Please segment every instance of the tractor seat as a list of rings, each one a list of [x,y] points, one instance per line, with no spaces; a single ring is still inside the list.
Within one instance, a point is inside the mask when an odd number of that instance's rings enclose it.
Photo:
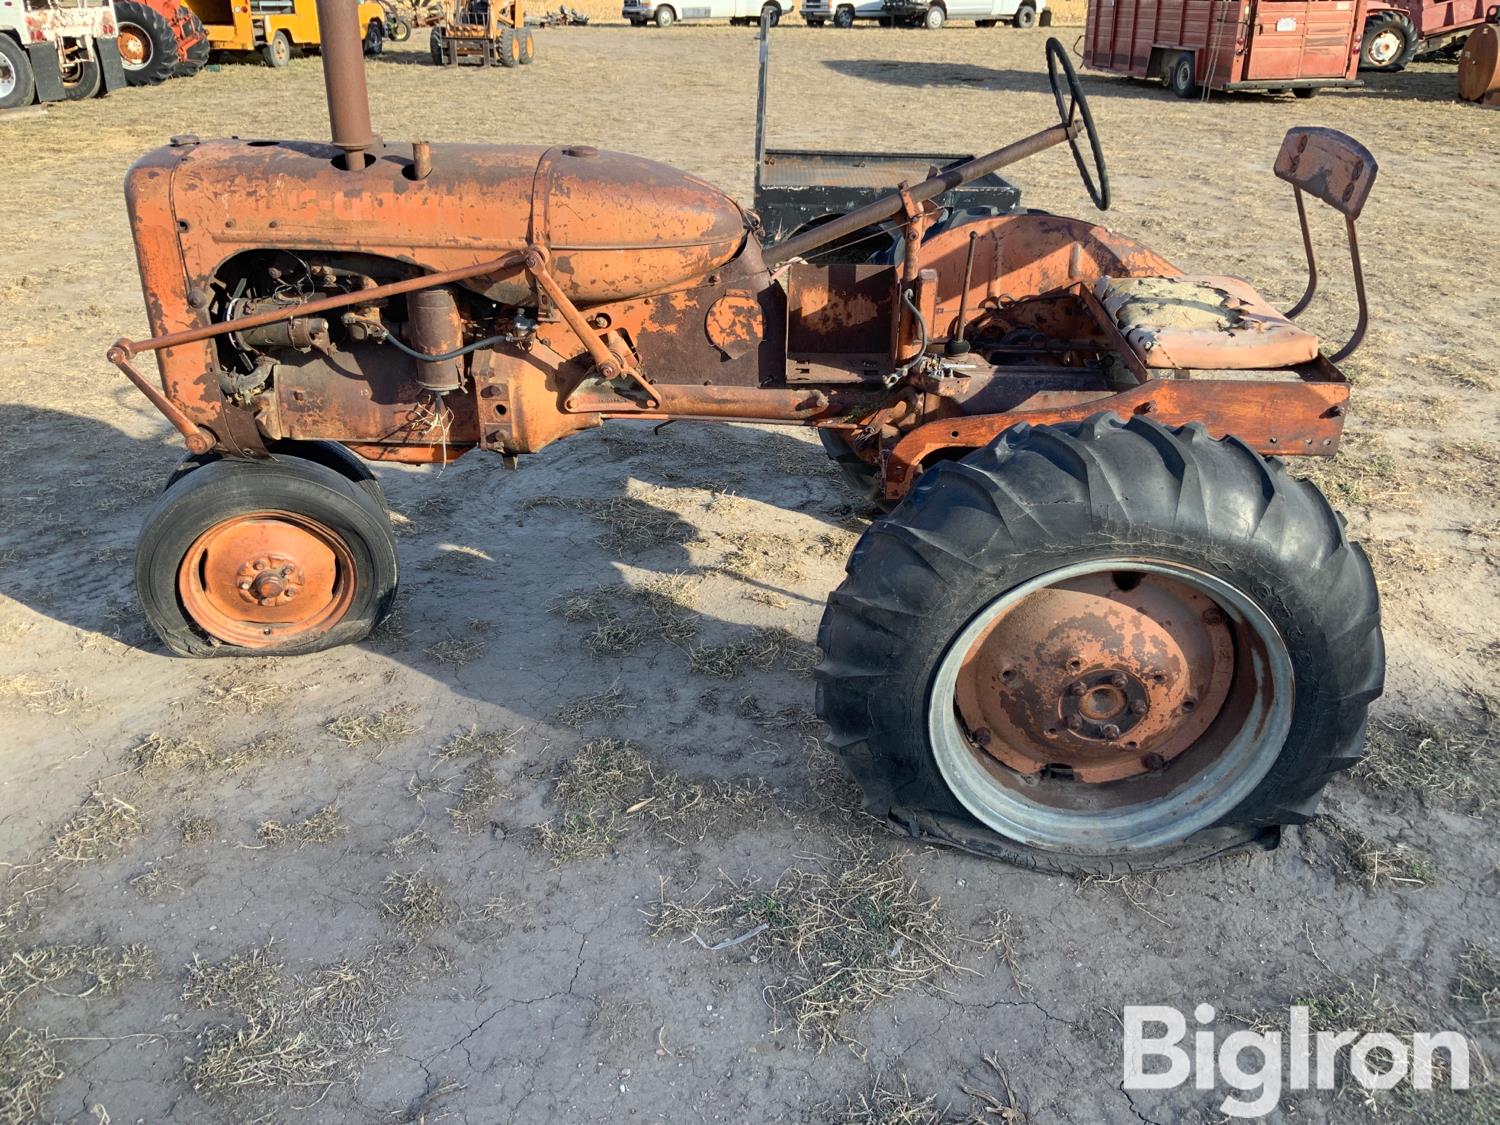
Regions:
[[[1094,285],[1094,294],[1135,354],[1149,368],[1228,370],[1263,370],[1288,367],[1312,361],[1319,352],[1319,339],[1278,313],[1243,279],[1225,276],[1103,277]]]

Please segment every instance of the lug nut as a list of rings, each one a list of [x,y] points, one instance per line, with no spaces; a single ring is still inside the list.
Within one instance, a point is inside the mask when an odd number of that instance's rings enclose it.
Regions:
[[[1163,768],[1166,763],[1162,755],[1156,752],[1149,752],[1140,759],[1142,766],[1149,770],[1155,771]]]
[[[1104,739],[1109,740],[1117,739],[1120,735],[1120,728],[1114,724],[1107,724],[1101,728],[1101,734]]]
[[[1124,674],[1120,673],[1116,673],[1110,677],[1110,683],[1114,688],[1122,689],[1126,687],[1128,681]]]
[[[1067,719],[1065,724],[1070,731],[1080,731],[1083,725],[1083,721],[1081,717],[1077,715],[1070,715]]]
[[[1130,708],[1131,713],[1138,715],[1144,714],[1148,709],[1148,703],[1144,700],[1137,700],[1131,703]]]
[[[1081,696],[1086,693],[1087,688],[1085,684],[1081,681],[1076,681],[1069,686],[1069,693],[1074,696]]]

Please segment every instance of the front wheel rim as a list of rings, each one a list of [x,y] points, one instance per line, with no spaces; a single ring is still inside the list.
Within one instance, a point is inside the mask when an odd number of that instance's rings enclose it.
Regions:
[[[1402,37],[1394,31],[1387,30],[1378,34],[1372,41],[1370,52],[1372,60],[1379,65],[1385,65],[1392,61],[1396,56],[1402,43]]]
[[[18,85],[18,79],[15,67],[5,57],[0,57],[0,98],[5,98],[13,94]]]
[[[1168,847],[1220,822],[1259,785],[1278,758],[1291,724],[1295,682],[1290,656],[1277,629],[1257,603],[1220,578],[1181,564],[1112,557],[1060,568],[1018,586],[988,603],[949,644],[936,668],[927,703],[928,735],[938,770],[957,800],[985,826],[1029,847],[1080,854],[1108,854]]]
[[[137,71],[143,69],[151,62],[153,51],[149,37],[139,28],[134,25],[125,24],[118,27],[118,46],[123,67],[128,71]]]
[[[177,592],[185,612],[201,630],[220,642],[252,648],[268,648],[330,630],[347,614],[356,593],[355,563],[347,543],[340,536],[318,521],[288,511],[264,510],[235,516],[213,525],[197,537],[185,553],[178,569]]]

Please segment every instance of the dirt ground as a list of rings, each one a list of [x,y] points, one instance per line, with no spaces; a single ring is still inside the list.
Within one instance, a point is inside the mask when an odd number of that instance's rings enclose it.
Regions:
[[[1293,123],[1331,124],[1365,140],[1382,168],[1360,230],[1373,306],[1344,457],[1315,471],[1377,561],[1391,664],[1366,767],[1331,786],[1320,820],[1267,853],[1146,877],[1080,881],[1035,875],[892,838],[856,809],[810,718],[814,629],[866,514],[804,433],[752,428],[606,429],[558,444],[511,473],[478,453],[445,470],[381,468],[399,528],[405,591],[397,619],[369,643],[313,658],[199,663],[165,656],[138,618],[130,582],[133,536],[180,449],[163,422],[102,358],[115,336],[147,334],[119,185],[129,163],[171,134],[325,137],[319,63],[300,59],[282,73],[245,65],[3,124],[7,253],[0,258],[0,747],[0,1121],[1213,1121],[1224,1091],[1123,1092],[1119,1017],[1124,1004],[1216,1005],[1223,1027],[1273,1023],[1301,1000],[1339,1027],[1465,1030],[1495,1060],[1500,999],[1500,767],[1494,729],[1500,691],[1495,199],[1500,198],[1500,115],[1452,102],[1453,66],[1420,64],[1353,93],[1181,102],[1155,87],[1098,75],[1086,79],[1115,185],[1110,225],[1143,238],[1187,270],[1244,274],[1285,307],[1303,279],[1291,192],[1269,172],[1282,133]],[[390,138],[593,143],[668,160],[750,200],[755,42],[746,29],[586,29],[543,33],[536,65],[523,72],[436,71],[412,50],[370,65],[376,127]],[[787,30],[776,35],[772,143],[978,151],[1048,124],[1041,33]],[[1493,1086],[1466,1096],[1287,1095],[1285,1120],[1500,1120]],[[1081,215],[1089,203],[1060,149],[1013,169],[1029,205]],[[1339,341],[1353,321],[1336,216],[1314,214],[1328,289],[1309,319]]]

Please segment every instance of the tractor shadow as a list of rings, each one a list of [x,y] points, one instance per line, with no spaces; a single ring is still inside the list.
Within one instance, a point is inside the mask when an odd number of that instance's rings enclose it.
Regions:
[[[403,586],[392,621],[351,650],[268,662],[297,669],[339,669],[372,709],[396,674],[411,699],[459,698],[458,712],[482,723],[494,707],[528,723],[553,724],[568,705],[621,684],[630,709],[616,729],[621,736],[650,739],[661,723],[714,744],[717,718],[698,706],[703,693],[720,687],[730,701],[746,693],[809,707],[811,640],[827,590],[836,582],[868,507],[843,481],[811,434],[735,426],[614,424],[564,440],[507,472],[498,458],[472,452],[447,467],[376,466],[397,534]],[[0,405],[0,611],[9,600],[85,635],[36,633],[34,648],[53,666],[78,649],[115,653],[120,677],[186,681],[243,669],[245,677],[267,676],[267,660],[197,661],[171,656],[157,640],[138,609],[133,587],[134,541],[182,449],[172,433],[150,420],[122,387],[118,411],[143,437],[93,418],[31,406]],[[692,652],[703,646],[734,647],[771,628],[785,628],[796,661],[754,665],[723,681],[694,674]],[[679,575],[700,589],[685,609],[698,626],[692,637],[663,638],[625,591]],[[593,634],[615,614],[641,631],[638,643],[621,651],[599,650]],[[563,598],[603,593],[606,616],[579,620],[558,611]],[[446,704],[431,720],[445,730],[453,720]],[[420,674],[416,680],[392,671],[391,663]]]

